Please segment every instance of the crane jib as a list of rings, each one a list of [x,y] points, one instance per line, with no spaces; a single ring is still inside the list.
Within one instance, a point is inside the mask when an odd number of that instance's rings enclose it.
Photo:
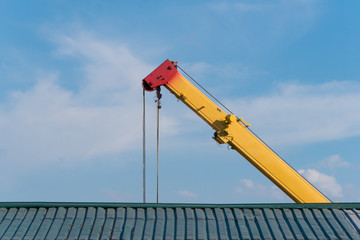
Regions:
[[[249,124],[245,123],[241,118],[236,117],[233,113],[229,114],[224,111],[181,74],[177,70],[177,63],[166,60],[143,80],[143,88],[147,91],[153,91],[163,86],[174,95],[210,126],[215,130],[214,140],[221,144],[227,144],[241,155],[276,185],[286,194],[297,203],[327,203],[331,201],[313,186],[295,170],[282,159],[269,147],[256,136],[253,132],[249,130]]]

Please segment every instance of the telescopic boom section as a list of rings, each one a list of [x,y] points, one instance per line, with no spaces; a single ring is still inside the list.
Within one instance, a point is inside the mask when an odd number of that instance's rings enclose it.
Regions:
[[[247,124],[234,115],[226,113],[177,71],[176,62],[167,60],[146,77],[143,81],[143,86],[145,90],[152,91],[161,86],[165,87],[215,130],[214,139],[221,144],[227,143],[230,147],[238,152],[276,185],[293,200],[298,203],[327,203],[331,202],[298,173],[277,155],[252,133],[247,128]]]

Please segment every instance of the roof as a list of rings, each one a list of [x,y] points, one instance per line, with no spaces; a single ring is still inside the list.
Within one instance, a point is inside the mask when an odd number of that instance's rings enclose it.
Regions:
[[[232,204],[228,205],[200,204],[147,204],[125,203],[0,203],[0,239],[360,239],[360,203],[301,204]]]

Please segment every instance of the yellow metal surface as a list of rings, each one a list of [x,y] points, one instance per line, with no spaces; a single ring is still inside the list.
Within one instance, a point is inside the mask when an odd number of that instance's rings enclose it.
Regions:
[[[214,139],[219,143],[228,143],[231,147],[238,152],[275,184],[292,199],[298,203],[328,203],[330,201],[318,191],[298,173],[279,157],[247,129],[248,124],[234,115],[228,115],[184,77],[179,72],[169,83],[164,86],[180,100],[206,122],[216,131]]]

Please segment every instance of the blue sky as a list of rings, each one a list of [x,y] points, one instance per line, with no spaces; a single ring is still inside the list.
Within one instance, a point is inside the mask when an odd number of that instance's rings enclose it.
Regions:
[[[14,1],[0,1],[0,160],[1,164],[0,185],[0,201],[101,201],[142,202],[142,95],[141,80],[167,58],[178,61],[179,65],[224,103],[235,113],[251,124],[253,130],[278,152],[282,157],[333,201],[360,202],[359,172],[360,116],[360,35],[358,28],[360,21],[358,1],[293,0],[257,1],[108,1]],[[161,116],[160,181],[160,202],[227,203],[292,202],[237,153],[217,144],[211,138],[213,131],[187,108],[163,89]],[[155,108],[154,93],[147,95],[147,162],[147,202],[156,202]]]

